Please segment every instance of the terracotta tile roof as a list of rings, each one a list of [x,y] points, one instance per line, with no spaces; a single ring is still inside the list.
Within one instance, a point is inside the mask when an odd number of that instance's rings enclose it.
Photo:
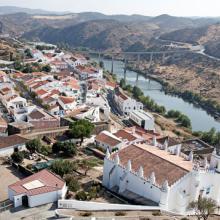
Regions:
[[[33,111],[28,115],[31,119],[36,119],[34,120],[38,119],[42,119],[46,117],[48,115],[46,113],[37,109]]]
[[[0,91],[3,91],[5,93],[9,92],[11,89],[7,87],[4,88]]]
[[[72,97],[60,96],[59,99],[65,104],[70,104],[74,102],[76,100]]]
[[[119,144],[120,143],[121,143],[120,141],[110,136],[109,136],[106,134],[102,132],[103,133],[99,133],[101,134],[97,135],[95,139],[96,139],[96,141],[104,143],[112,147],[113,147]]]
[[[0,115],[0,127],[6,127],[7,129],[7,125],[8,125],[5,119],[1,117],[3,116]]]
[[[114,88],[118,85],[117,84],[113,82],[108,81],[107,80],[106,85],[111,87]]]
[[[59,95],[60,93],[61,92],[57,89],[53,89],[50,93],[51,96],[55,95]]]
[[[159,133],[152,131],[147,131],[142,128],[137,126],[132,126],[134,127],[126,127],[125,130],[131,132],[133,132],[134,131],[136,135],[140,136],[141,137],[145,140],[151,142],[152,142],[154,136],[156,136],[157,139],[161,139],[162,137]]]
[[[40,96],[43,95],[48,94],[46,93],[48,92],[43,89],[39,89],[41,90],[37,90],[35,93]]]
[[[17,145],[26,143],[29,140],[18,135],[12,135],[10,136],[4,137],[0,137],[0,149],[3,148],[5,148]]]
[[[65,181],[51,172],[47,170],[43,170],[30,176],[9,186],[9,188],[15,192],[17,196],[18,195],[21,194],[25,194],[29,196],[32,196],[46,193],[56,191],[61,190],[65,184]],[[35,181],[39,181],[41,184],[41,186],[36,188],[28,189],[23,185],[27,184],[32,182]]]
[[[125,139],[129,141],[133,141],[137,139],[135,136],[128,132],[124,130],[120,130],[114,134],[116,136],[121,139]]]
[[[32,76],[36,77],[40,77],[48,75],[42,72],[34,72],[33,71]]]
[[[167,152],[159,149],[155,147],[147,145],[131,145],[118,152],[120,159],[120,165],[126,166],[129,160],[131,160],[132,166],[133,171],[138,172],[141,165],[144,170],[144,176],[149,177],[153,171],[155,174],[157,184],[162,185],[166,179],[171,186],[182,177],[192,170],[193,166],[192,161],[186,161],[182,158],[175,155],[171,155]],[[116,153],[111,155],[111,159],[115,159]]]
[[[47,81],[41,81],[36,84],[37,85],[32,86],[32,89],[36,89],[42,86],[47,84],[49,82]]]

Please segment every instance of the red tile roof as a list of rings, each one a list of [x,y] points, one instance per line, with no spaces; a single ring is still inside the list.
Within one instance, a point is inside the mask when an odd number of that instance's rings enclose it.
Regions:
[[[60,96],[59,99],[65,104],[70,104],[74,102],[76,100],[72,97]]]
[[[175,183],[175,182],[185,175],[190,171],[186,169],[179,164],[183,163],[187,163],[190,168],[192,165],[190,161],[181,161],[178,165],[178,161],[175,165],[169,158],[175,158],[177,162],[178,160],[177,159],[181,160],[181,158],[176,156],[177,155],[169,155],[169,153],[165,152],[166,151],[161,152],[167,155],[160,156],[153,153],[149,150],[145,149],[143,144],[143,148],[135,145],[131,145],[127,147],[119,151],[120,163],[121,165],[126,166],[129,160],[131,160],[132,166],[132,170],[136,172],[138,172],[138,171],[141,165],[142,166],[144,170],[144,175],[145,177],[149,177],[153,171],[155,173],[156,181],[159,185],[161,185],[167,180],[170,186],[171,185]],[[111,154],[111,158],[114,159],[117,153]],[[153,148],[153,146],[149,147]]]
[[[11,147],[17,145],[23,144],[27,142],[29,140],[18,135],[12,135],[10,136],[4,137],[0,137],[0,149],[3,148]]]
[[[129,141],[133,141],[137,139],[137,138],[130,133],[124,130],[120,130],[114,134],[116,136],[121,139],[125,139]]]
[[[43,95],[48,94],[46,93],[48,92],[43,89],[39,89],[41,90],[37,90],[35,93],[40,96]]]
[[[112,147],[113,147],[119,144],[120,143],[121,143],[120,141],[104,133],[99,133],[101,134],[97,135],[95,139],[97,140],[95,141],[101,142],[107,144]]]
[[[64,180],[62,180],[62,179],[51,172],[47,170],[43,170],[30,176],[9,186],[9,189],[13,190],[16,194],[16,195],[23,194],[27,194],[28,196],[32,196],[46,193],[54,191],[61,190],[65,184]],[[24,187],[24,184],[26,184],[34,181],[37,180],[41,182],[43,186],[29,190]]]

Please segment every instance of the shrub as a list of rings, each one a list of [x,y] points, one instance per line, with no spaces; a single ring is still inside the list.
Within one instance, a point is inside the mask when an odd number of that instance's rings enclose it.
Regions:
[[[77,179],[73,176],[69,174],[69,175],[66,176],[65,179],[67,185],[70,191],[75,192],[79,190],[80,189],[80,185]]]
[[[88,198],[89,200],[94,199],[98,197],[98,188],[96,186],[92,186],[92,188],[91,186],[88,192]]]
[[[52,164],[51,166],[51,170],[58,175],[60,175],[62,177],[66,174],[70,174],[73,170],[77,170],[77,164],[74,162],[73,162],[66,160],[55,160]]]
[[[30,153],[34,153],[39,150],[42,146],[40,140],[38,139],[33,139],[35,140],[31,140],[26,143],[26,146],[27,150],[31,151],[30,152]]]
[[[76,145],[72,143],[64,143],[62,150],[64,155],[67,156],[75,156],[77,152]]]
[[[159,211],[155,211],[151,214],[154,216],[161,216],[161,212]]]
[[[47,146],[43,145],[38,149],[37,150],[39,153],[44,155],[47,156],[52,153],[52,150],[50,146]]]
[[[18,163],[19,163],[19,164],[23,162],[24,158],[24,154],[23,153],[18,151],[19,152],[14,152],[11,156],[11,160],[12,158],[13,162]]]
[[[92,212],[83,212],[85,213],[80,213],[80,216],[84,217],[88,217],[92,215]]]
[[[126,214],[126,212],[121,211],[117,211],[115,214],[115,216],[125,216]]]
[[[190,220],[188,218],[184,217],[185,218],[181,218],[181,220]]]
[[[75,196],[76,199],[82,201],[86,201],[87,200],[87,196],[86,192],[82,191],[78,192]]]
[[[25,167],[30,170],[32,169],[32,164],[29,164]]]

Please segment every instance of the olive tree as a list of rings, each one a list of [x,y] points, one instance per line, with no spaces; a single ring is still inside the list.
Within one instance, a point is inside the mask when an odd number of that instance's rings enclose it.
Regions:
[[[207,220],[211,214],[214,214],[216,207],[217,209],[217,205],[216,203],[213,199],[209,198],[205,198],[199,197],[200,198],[196,201],[190,203],[189,208],[194,210],[198,220],[204,219],[202,220]]]

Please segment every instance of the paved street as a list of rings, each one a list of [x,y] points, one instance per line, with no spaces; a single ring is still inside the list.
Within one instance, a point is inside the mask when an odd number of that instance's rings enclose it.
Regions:
[[[55,214],[56,204],[46,204],[48,205],[43,205],[39,207],[33,208],[23,208],[23,207],[5,211],[6,212],[0,213],[0,220],[39,220],[52,219],[56,219],[55,216]]]

